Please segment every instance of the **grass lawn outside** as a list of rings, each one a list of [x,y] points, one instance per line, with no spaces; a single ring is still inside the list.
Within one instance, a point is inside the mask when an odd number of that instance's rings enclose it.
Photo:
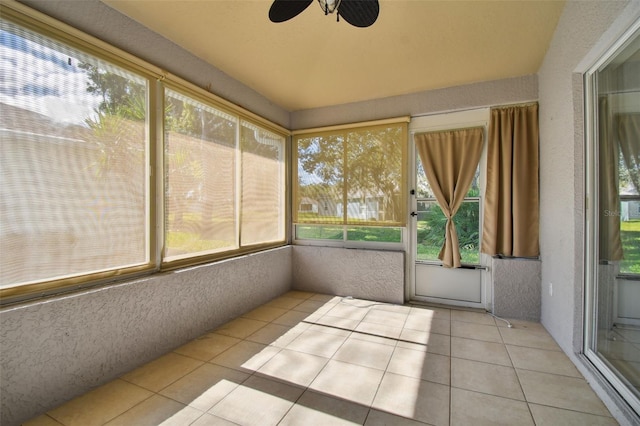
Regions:
[[[640,274],[640,220],[621,221],[621,236],[623,248],[623,254],[624,258],[620,263],[620,273],[629,274]]]

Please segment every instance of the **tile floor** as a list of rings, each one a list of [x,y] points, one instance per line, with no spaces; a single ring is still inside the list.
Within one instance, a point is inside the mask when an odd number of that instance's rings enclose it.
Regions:
[[[513,320],[513,329],[485,313],[431,307],[401,306],[292,291],[115,380],[30,421],[26,425],[260,425],[334,425],[353,424],[376,425],[617,425],[615,421],[584,379],[540,324]]]

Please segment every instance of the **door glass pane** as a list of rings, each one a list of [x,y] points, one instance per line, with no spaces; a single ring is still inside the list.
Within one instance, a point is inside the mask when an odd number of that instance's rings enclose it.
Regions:
[[[447,219],[436,201],[418,201],[417,232],[417,253],[416,260],[421,261],[439,261],[438,255],[444,243],[444,233]],[[479,200],[470,200],[463,202],[454,218],[458,236],[461,259],[462,264],[479,264]]]
[[[416,194],[417,198],[435,198],[434,194],[428,181],[420,158],[416,155],[416,181],[417,185]],[[479,181],[480,175],[480,168],[478,167],[465,197],[479,197],[480,195]]]
[[[595,264],[593,278],[592,322],[594,331],[591,335],[589,347],[607,366],[607,370],[618,378],[636,398],[640,395],[640,298],[640,39],[637,32],[633,39],[595,74],[597,111],[597,129],[594,151],[596,159],[596,183],[597,199],[595,224],[597,225],[596,240],[593,246]]]
[[[147,80],[117,66],[2,20],[0,35],[0,81],[0,217],[0,284],[5,287],[120,269],[149,262],[149,220],[148,207]]]
[[[165,260],[170,260],[215,252],[227,249],[237,248],[236,235],[236,139],[237,119],[225,113],[176,92],[167,89],[165,100]]]

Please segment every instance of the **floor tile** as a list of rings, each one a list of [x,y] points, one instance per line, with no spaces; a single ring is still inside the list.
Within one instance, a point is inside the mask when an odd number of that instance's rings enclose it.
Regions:
[[[268,346],[261,344],[244,340],[214,358],[209,362],[222,366],[250,373],[257,371],[263,365],[272,357],[282,349],[272,346]]]
[[[268,302],[263,306],[266,306],[287,309],[291,309],[298,305],[304,301],[303,299],[287,297],[288,296],[280,296]]]
[[[504,344],[456,337],[451,337],[451,356],[453,357],[507,366],[512,366],[511,360]]]
[[[283,295],[283,296],[305,300],[309,299],[314,296],[315,296],[315,293],[303,291],[293,290],[291,290]]]
[[[247,318],[266,322],[270,322],[288,312],[288,309],[279,308],[275,307],[263,306],[259,307],[240,316],[243,318]]]
[[[289,326],[293,327],[299,324],[306,319],[309,315],[309,313],[300,311],[289,311],[276,319],[271,323]]]
[[[383,371],[375,369],[342,362],[331,359],[317,377],[310,385],[310,389],[335,397],[367,406],[371,404],[383,375]]]
[[[344,342],[333,357],[333,359],[376,369],[385,370],[394,351],[394,347],[386,344],[350,338]]]
[[[407,305],[403,305],[392,303],[384,303],[382,304],[378,304],[375,308],[377,309],[401,313],[407,315],[411,313],[411,306]]]
[[[424,316],[433,319],[447,320],[450,321],[451,319],[451,309],[439,307],[425,306],[412,306],[409,315],[415,315]]]
[[[159,393],[162,395],[202,411],[207,411],[247,379],[250,375],[246,373],[220,366],[211,364],[205,364],[163,390]]]
[[[191,423],[203,415],[202,411],[196,409],[185,405],[170,399],[156,394],[106,424],[106,426],[155,426],[160,425],[167,426],[171,425],[178,426]]]
[[[508,324],[504,320],[508,321],[512,326],[511,328],[518,329],[527,330],[532,331],[547,332],[542,323],[523,320],[505,318],[502,320],[498,318],[495,318],[496,326],[504,328],[508,328]]]
[[[292,330],[292,327],[278,324],[273,324],[273,323],[265,326],[246,338],[246,340],[257,343],[279,347],[284,347],[299,335],[302,331]]]
[[[457,358],[451,358],[451,386],[468,390],[524,401],[524,395],[521,389],[515,370],[511,367],[485,363]]]
[[[122,376],[122,379],[154,392],[157,392],[202,365],[204,362],[175,353],[169,353],[132,371]]]
[[[230,393],[221,401],[208,411],[209,413],[240,425],[249,426],[261,426],[276,425],[290,409],[303,392],[303,389],[260,377],[252,376]]]
[[[82,426],[101,425],[123,413],[154,394],[150,391],[119,379],[108,383],[59,407],[48,412],[48,415],[67,426]]]
[[[422,350],[433,353],[450,356],[451,341],[451,337],[446,335],[434,334],[429,335],[427,344],[421,344],[410,341],[403,341],[401,340],[397,342],[397,346],[417,350]]]
[[[22,423],[22,426],[64,426],[59,422],[45,414],[44,414],[37,417],[26,422]]]
[[[400,334],[399,339],[405,341],[422,344],[424,345],[428,345],[430,339],[433,334],[428,331],[422,331],[410,329],[403,329]]]
[[[451,310],[451,320],[454,321],[468,322],[477,324],[488,325],[496,325],[494,318],[490,315],[486,313],[475,312],[471,311],[459,310]]]
[[[237,424],[232,422],[210,414],[205,413],[189,426],[238,426]]]
[[[554,426],[558,425],[569,426],[617,426],[618,422],[611,417],[600,416],[572,411],[551,407],[534,404],[529,404],[534,419],[537,426]]]
[[[237,343],[241,341],[241,339],[214,333],[208,333],[174,350],[174,352],[183,355],[203,361],[208,361],[226,350]]]
[[[332,309],[335,305],[331,303],[326,303],[321,301],[309,300],[305,300],[305,301],[295,306],[293,310],[305,312],[310,313],[314,313],[323,314],[327,312]]]
[[[317,331],[318,332],[340,336],[345,338],[351,335],[351,330],[347,330],[337,327],[328,326],[323,324],[310,324],[308,330],[311,332]]]
[[[515,425],[522,426],[529,425],[533,426],[534,423],[526,403],[514,400],[456,388],[451,388],[451,426],[466,426],[470,425],[479,426],[491,426],[498,425],[511,426]]]
[[[421,351],[397,347],[394,352],[388,367],[387,372],[417,378],[447,385],[450,385],[450,357]]]
[[[324,294],[315,294],[308,299],[310,300],[321,301],[327,303],[331,303],[335,304],[339,303],[342,299],[341,297],[337,296],[330,295]]]
[[[327,312],[326,315],[336,317],[343,318],[360,321],[365,317],[368,312],[369,308],[362,308],[348,304],[344,303],[339,303]]]
[[[402,328],[404,325],[408,315],[408,311],[407,313],[392,311],[381,309],[374,307],[365,315],[362,321],[366,322],[373,323]]]
[[[285,347],[288,349],[320,356],[327,358],[332,357],[346,339],[346,336],[325,333],[313,330],[307,330],[301,334],[289,344]]]
[[[521,369],[531,370],[548,373],[582,378],[582,376],[566,355],[562,352],[507,345],[506,347],[512,360],[514,367]]]
[[[405,376],[389,373],[385,373],[371,408],[419,421],[438,426],[449,424],[449,387],[444,385]]]
[[[343,399],[337,399],[311,391],[306,391],[291,409],[279,424],[279,426],[302,425],[325,425],[329,426],[350,425],[362,425],[367,417],[368,411],[367,407],[347,401]]]
[[[363,426],[424,426],[425,423],[410,419],[398,416],[380,411],[371,409]]]
[[[513,328],[500,327],[499,330],[505,344],[509,345],[530,347],[530,348],[560,351],[562,350],[560,348],[552,337],[545,331],[530,330]]]
[[[604,416],[610,416],[609,412],[584,379],[550,374],[518,369],[517,372],[523,389],[528,402],[538,404]]]
[[[387,345],[390,346],[396,346],[398,340],[389,338],[372,335],[364,333],[354,332],[350,334],[349,338]]]
[[[451,331],[451,321],[447,320],[434,319],[413,315],[409,315],[404,325],[404,329],[409,329],[421,331],[426,331],[432,333],[450,335]]]
[[[356,320],[345,318],[336,317],[325,315],[320,317],[313,321],[315,324],[328,326],[337,328],[345,330],[355,330],[361,320]]]
[[[451,336],[499,343],[502,343],[502,339],[497,326],[469,323],[470,322],[451,321]]]
[[[257,331],[259,329],[267,325],[267,322],[246,318],[238,318],[223,325],[215,330],[216,333],[233,337],[243,339]]]
[[[320,356],[284,349],[268,361],[258,370],[258,374],[274,380],[280,380],[288,383],[307,387],[316,377],[329,360]]]
[[[393,326],[389,326],[380,324],[372,323],[361,321],[355,329],[356,332],[365,333],[381,337],[385,337],[389,338],[398,339],[400,336],[403,330],[401,327]]]

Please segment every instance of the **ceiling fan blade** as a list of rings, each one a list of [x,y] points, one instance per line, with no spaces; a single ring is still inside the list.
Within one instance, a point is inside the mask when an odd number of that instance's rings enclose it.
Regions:
[[[350,24],[357,27],[367,27],[373,24],[377,20],[379,13],[379,5],[378,0],[342,0],[338,8],[339,15],[343,18]]]
[[[269,19],[273,22],[284,22],[296,16],[306,9],[314,0],[274,0],[274,1],[269,10]]]

